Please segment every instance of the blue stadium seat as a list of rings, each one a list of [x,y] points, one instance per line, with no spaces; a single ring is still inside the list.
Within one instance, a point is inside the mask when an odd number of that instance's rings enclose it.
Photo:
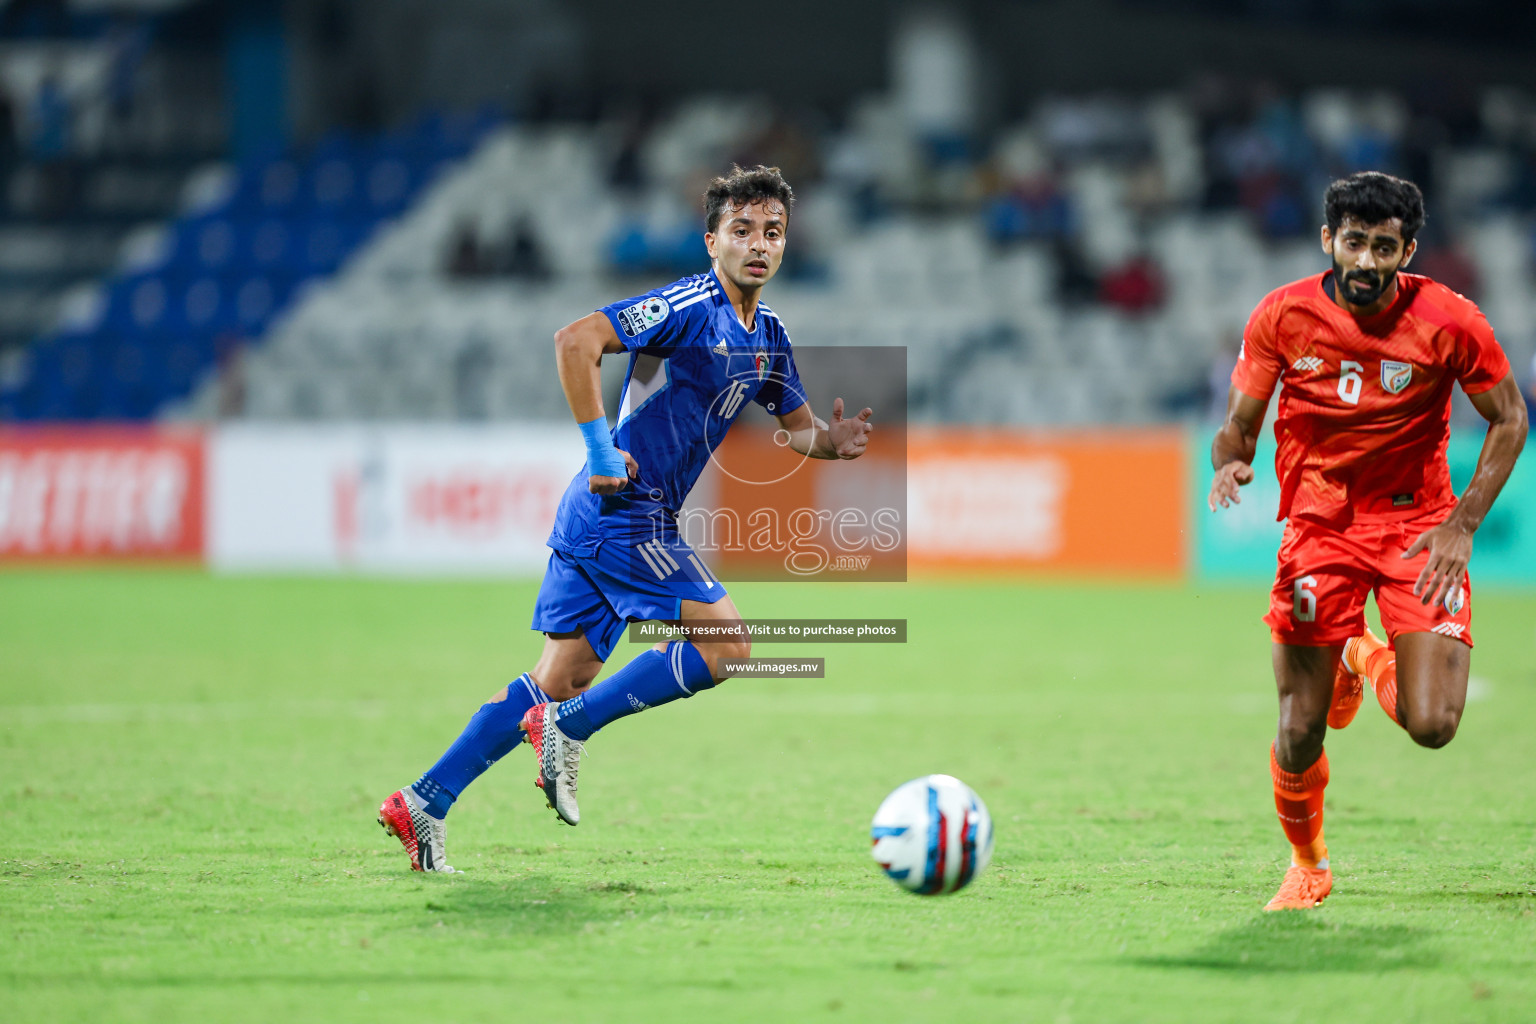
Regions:
[[[248,337],[256,336],[262,331],[275,313],[285,305],[294,288],[294,279],[288,275],[273,274],[269,275],[255,275],[240,282],[234,294],[234,318],[232,325]]]
[[[411,198],[416,182],[410,165],[404,157],[393,155],[383,155],[366,164],[363,175],[362,196],[366,204],[366,211],[375,216],[393,216],[402,210]]]
[[[0,419],[77,418],[133,419],[151,416],[163,401],[189,393],[224,349],[258,339],[307,281],[334,273],[385,219],[399,215],[442,166],[468,152],[504,116],[492,106],[462,115],[427,114],[411,125],[379,137],[363,137],[340,130],[326,135],[304,155],[274,149],[242,160],[228,197],[168,226],[168,243],[160,263],[103,279],[104,311],[94,330],[37,340],[32,347],[25,379],[0,390]],[[651,246],[647,257],[653,264],[659,255]]]
[[[292,225],[280,219],[268,218],[256,223],[250,233],[247,253],[250,267],[259,271],[267,271],[291,265],[295,261],[294,232]]]
[[[237,225],[229,219],[217,217],[194,222],[183,232],[187,243],[185,250],[178,243],[174,261],[205,270],[217,271],[227,266],[238,257],[240,242]]]
[[[187,396],[199,381],[203,373],[214,361],[213,337],[209,336],[199,339],[184,337],[175,339],[160,352],[162,364],[161,371],[167,398],[178,398]]]
[[[228,294],[229,289],[224,280],[210,276],[203,276],[192,280],[178,296],[180,300],[177,318],[173,318],[174,325],[193,333],[212,333],[233,321],[233,303]]]
[[[347,216],[363,195],[359,185],[359,173],[357,165],[353,159],[338,155],[316,160],[308,177],[309,197],[316,215],[330,217]]]
[[[105,325],[111,329],[126,332],[148,332],[160,329],[168,314],[171,300],[170,289],[164,276],[151,274],[126,278],[115,283],[109,293]]]
[[[231,212],[247,215],[284,215],[298,207],[302,201],[303,172],[298,163],[286,156],[259,163],[248,164],[242,168],[240,182],[231,201]]]
[[[65,388],[73,391],[91,384],[100,378],[105,368],[107,346],[112,344],[111,336],[104,334],[94,335],[78,335],[57,339],[54,348],[56,372],[59,380]]]

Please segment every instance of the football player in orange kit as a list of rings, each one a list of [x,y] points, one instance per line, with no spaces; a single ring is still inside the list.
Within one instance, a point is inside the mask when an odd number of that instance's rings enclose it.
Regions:
[[[1275,428],[1281,497],[1278,518],[1287,519],[1268,614],[1280,721],[1270,760],[1277,811],[1293,850],[1292,865],[1268,910],[1313,908],[1333,887],[1323,835],[1323,793],[1329,779],[1324,733],[1349,725],[1369,684],[1385,712],[1420,745],[1437,749],[1453,739],[1464,707],[1472,644],[1470,584],[1465,574],[1474,534],[1509,476],[1527,435],[1527,411],[1507,360],[1476,304],[1426,277],[1406,273],[1424,217],[1422,194],[1412,182],[1370,171],[1336,181],[1327,189],[1322,243],[1333,269],[1278,288],[1250,315],[1229,395],[1227,416],[1211,448],[1215,475],[1208,501],[1212,510],[1239,500],[1239,487],[1253,481],[1252,461],[1264,413],[1278,382],[1283,382]],[[1490,424],[1473,477],[1458,500],[1451,488],[1446,458],[1453,381]],[[1364,601],[1374,589],[1387,641],[1378,640],[1365,626]]]

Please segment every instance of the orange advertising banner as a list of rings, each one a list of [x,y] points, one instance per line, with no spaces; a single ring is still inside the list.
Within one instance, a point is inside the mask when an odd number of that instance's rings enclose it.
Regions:
[[[146,427],[0,429],[0,562],[20,559],[141,558],[199,559],[203,556],[204,444],[200,434],[161,432]]]
[[[1182,576],[1187,566],[1186,474],[1187,444],[1180,429],[1098,429],[1028,432],[949,428],[913,429],[908,435],[908,559],[912,569],[1033,570]]]

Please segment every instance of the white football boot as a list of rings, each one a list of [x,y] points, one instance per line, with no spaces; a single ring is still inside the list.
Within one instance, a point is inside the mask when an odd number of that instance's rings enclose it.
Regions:
[[[558,702],[549,702],[531,707],[523,717],[522,726],[539,758],[540,773],[534,784],[544,792],[549,806],[555,809],[560,820],[572,826],[579,824],[579,810],[577,802],[577,782],[580,759],[584,753],[584,743],[568,737],[561,731],[555,719]]]

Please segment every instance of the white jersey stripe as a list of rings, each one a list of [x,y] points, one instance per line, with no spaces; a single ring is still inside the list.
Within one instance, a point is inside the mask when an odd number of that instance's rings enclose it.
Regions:
[[[688,307],[698,302],[713,297],[708,293],[689,296],[686,301],[675,303],[671,306],[674,312]]]
[[[719,290],[712,278],[707,277],[702,279],[680,282],[663,290],[661,294],[670,300],[675,296],[681,296],[684,292],[697,291],[706,291],[713,292]]]

